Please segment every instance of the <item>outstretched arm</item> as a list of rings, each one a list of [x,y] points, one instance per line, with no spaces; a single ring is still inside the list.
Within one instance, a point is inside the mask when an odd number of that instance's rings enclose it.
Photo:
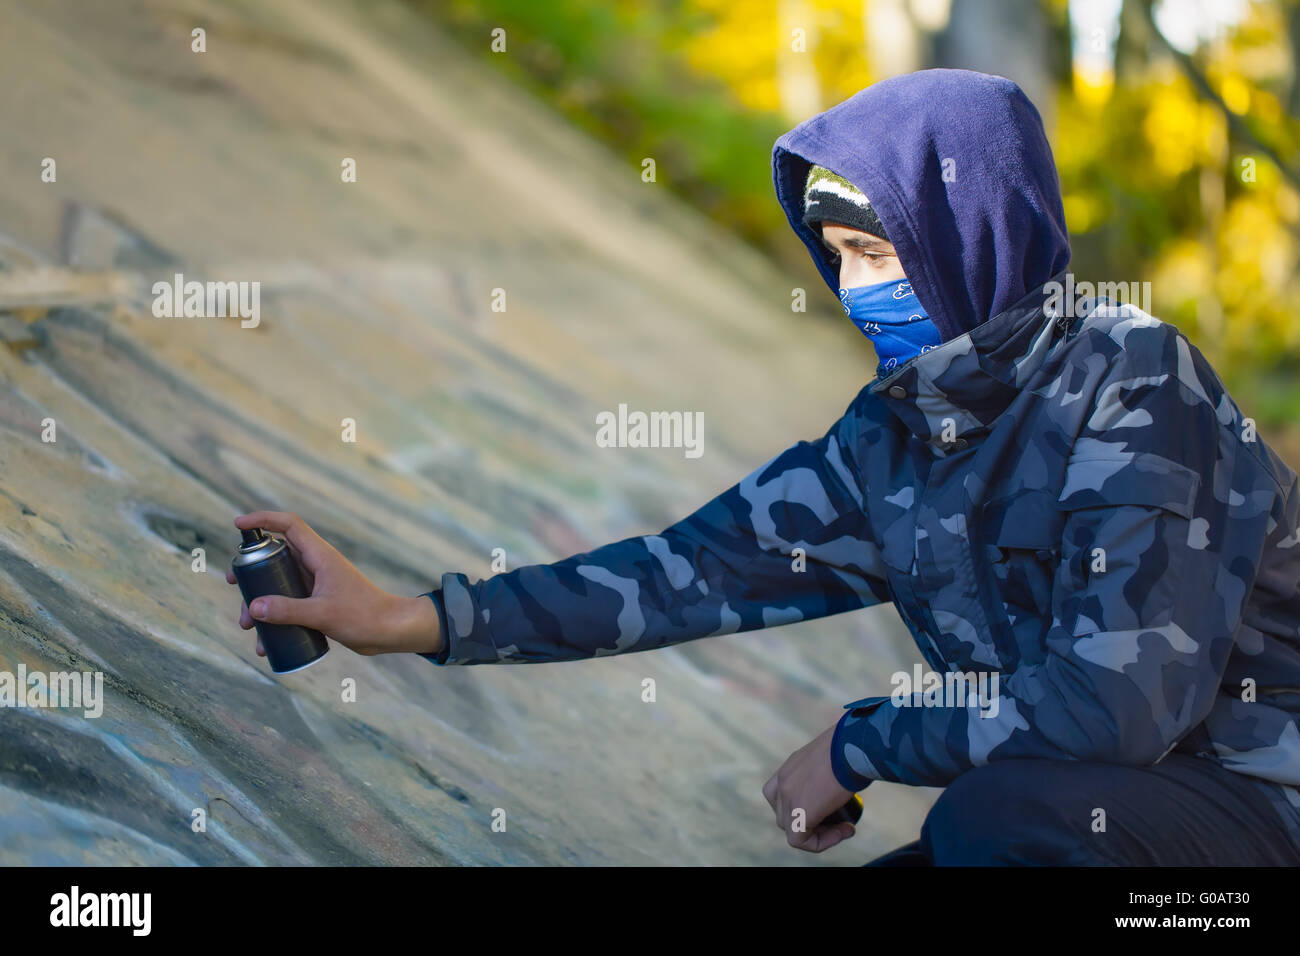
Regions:
[[[878,551],[862,508],[861,474],[852,456],[858,445],[859,397],[821,439],[797,442],[690,515],[657,534],[631,537],[551,564],[527,566],[471,584],[463,573],[443,574],[441,586],[428,594],[437,609],[444,638],[440,652],[421,655],[438,664],[523,663],[573,660],[652,649],[695,639],[837,614],[889,600]]]

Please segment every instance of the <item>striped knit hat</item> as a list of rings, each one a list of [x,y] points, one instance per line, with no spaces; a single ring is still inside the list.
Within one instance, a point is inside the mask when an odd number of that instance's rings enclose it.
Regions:
[[[816,233],[820,232],[819,223],[827,221],[834,222],[862,230],[887,241],[888,237],[881,221],[865,195],[849,181],[826,168],[818,165],[812,165],[805,184],[803,221]]]

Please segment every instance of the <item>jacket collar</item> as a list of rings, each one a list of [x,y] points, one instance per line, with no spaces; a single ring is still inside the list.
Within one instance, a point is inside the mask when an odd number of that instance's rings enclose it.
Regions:
[[[1053,282],[1065,285],[1062,272],[1004,311],[971,330],[906,361],[886,377],[874,380],[867,388],[889,407],[916,437],[947,453],[965,448],[973,438],[987,432],[1045,360],[1060,336],[1068,333],[1069,321],[1048,306]],[[1078,310],[1065,315],[1082,315]],[[944,431],[948,419],[952,427]]]

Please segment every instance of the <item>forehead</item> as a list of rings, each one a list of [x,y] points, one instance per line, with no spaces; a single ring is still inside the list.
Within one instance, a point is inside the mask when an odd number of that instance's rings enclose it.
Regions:
[[[882,243],[886,241],[864,230],[834,222],[829,221],[821,223],[823,237],[840,239],[845,238],[862,238]]]

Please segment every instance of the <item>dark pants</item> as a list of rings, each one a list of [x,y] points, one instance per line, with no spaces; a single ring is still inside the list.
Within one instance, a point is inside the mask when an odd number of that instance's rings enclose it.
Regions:
[[[1205,759],[1171,753],[1154,766],[1139,768],[1083,762],[1023,759],[996,761],[963,774],[944,790],[926,818],[919,840],[869,862],[867,866],[996,865],[1106,865],[1165,866],[1300,865],[1300,840],[1286,827],[1264,786]]]

